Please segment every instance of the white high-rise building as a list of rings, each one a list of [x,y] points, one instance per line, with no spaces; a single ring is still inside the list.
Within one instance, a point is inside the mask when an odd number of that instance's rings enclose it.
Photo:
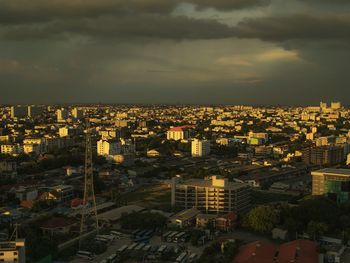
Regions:
[[[193,140],[191,146],[192,150],[191,150],[193,158],[194,157],[202,157],[210,154],[210,141],[206,140],[200,140],[197,139]]]
[[[64,122],[68,119],[68,115],[69,115],[67,110],[65,109],[59,109],[56,111],[57,121],[58,122]]]
[[[121,143],[115,140],[99,140],[97,143],[97,154],[100,155],[104,156],[120,154],[121,152]]]

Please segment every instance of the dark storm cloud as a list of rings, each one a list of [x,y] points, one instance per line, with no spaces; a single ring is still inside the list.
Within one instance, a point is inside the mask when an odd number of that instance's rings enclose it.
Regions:
[[[33,23],[49,21],[53,19],[63,19],[96,17],[106,15],[127,15],[151,13],[152,14],[170,14],[180,3],[190,3],[202,8],[207,8],[211,7],[221,10],[228,10],[246,8],[246,7],[267,5],[271,0],[36,0],[32,1],[24,0],[0,0],[0,23],[5,24]]]
[[[325,40],[332,39],[350,41],[350,16],[343,17],[338,15],[318,17],[306,15],[291,15],[293,16],[277,17],[269,17],[246,19],[238,23],[234,30],[237,37],[244,38],[255,38],[270,41],[285,41],[298,39],[305,40]]]
[[[232,29],[228,26],[212,20],[202,19],[192,19],[187,17],[177,16],[176,17],[160,15],[147,15],[146,14],[136,16],[104,17],[93,19],[65,20],[54,21],[43,25],[24,25],[10,26],[0,34],[0,38],[7,39],[18,40],[39,38],[40,39],[62,37],[72,34],[100,38],[153,38],[172,39],[176,40],[181,39],[215,39],[226,38],[232,36]]]
[[[321,4],[319,3],[332,5],[337,4],[350,4],[350,1],[348,0],[297,0],[301,2],[312,3]]]
[[[233,27],[208,19],[194,19],[182,16],[174,16],[155,14],[141,14],[136,16],[121,16],[117,17],[113,16],[94,18],[57,20],[42,24],[17,25],[7,26],[4,30],[0,31],[0,38],[5,39],[19,40],[40,38],[39,39],[63,37],[72,34],[100,38],[153,38],[172,39],[176,40],[181,39],[215,39],[235,37],[242,38],[254,38],[266,41],[278,42],[292,40],[350,40],[350,16],[342,16],[332,15],[320,17],[305,15],[296,15],[281,17],[274,17],[252,18],[243,20]]]
[[[262,6],[266,6],[270,4],[272,0],[188,0],[188,2],[197,5],[197,7],[202,8],[214,8],[218,10],[224,11],[236,9],[241,9],[249,7]]]
[[[0,0],[0,23],[7,24],[12,24],[36,22],[46,22],[55,19],[83,18],[90,17],[96,17],[104,15],[138,14],[141,13],[169,13],[178,5],[177,0],[95,0],[36,0],[32,1],[24,0]]]

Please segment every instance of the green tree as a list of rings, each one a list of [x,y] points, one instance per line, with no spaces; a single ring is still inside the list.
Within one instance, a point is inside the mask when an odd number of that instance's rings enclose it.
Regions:
[[[273,228],[275,228],[280,221],[280,215],[278,210],[273,207],[269,206],[260,206],[251,210],[246,216],[244,220],[244,224],[243,225],[252,229],[255,231],[262,233],[266,233],[266,234],[271,232]]]
[[[314,240],[318,239],[318,238],[326,233],[328,229],[328,225],[322,222],[312,221],[310,221],[307,226],[307,232]]]

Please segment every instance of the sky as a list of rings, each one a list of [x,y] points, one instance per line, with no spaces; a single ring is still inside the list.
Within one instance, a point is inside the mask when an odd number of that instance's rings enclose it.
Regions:
[[[340,101],[346,104],[350,94],[350,0],[49,0],[0,0],[0,104],[63,103],[131,103],[228,104],[277,105],[315,105],[322,101]]]

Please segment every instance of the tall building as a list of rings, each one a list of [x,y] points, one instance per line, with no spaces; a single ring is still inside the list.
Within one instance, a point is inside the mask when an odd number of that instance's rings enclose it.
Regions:
[[[82,119],[84,115],[84,114],[83,110],[77,108],[73,108],[71,112],[72,117],[76,119]]]
[[[339,169],[327,168],[311,172],[312,180],[312,194],[317,196],[321,195],[325,195],[334,200],[340,203],[346,202],[350,200],[350,169]]]
[[[97,143],[97,154],[100,155],[105,156],[112,155],[116,155],[121,153],[121,143],[116,140],[99,140]]]
[[[8,241],[0,242],[0,262],[15,262],[24,263],[26,262],[25,249],[25,240],[23,239],[17,239],[14,241]]]
[[[32,118],[39,116],[44,112],[44,107],[40,106],[35,106],[31,105],[33,106],[28,106],[28,116]]]
[[[16,118],[20,119],[23,118],[27,118],[29,115],[28,110],[28,106],[16,105],[18,106],[12,106],[11,109],[11,117],[12,119]]]
[[[321,109],[325,109],[329,106],[326,105],[328,104],[324,102],[320,102],[320,107]]]
[[[186,126],[182,126],[178,127],[174,127],[168,130],[167,133],[167,139],[170,140],[183,140],[188,139],[190,135],[189,130],[190,129]]]
[[[68,119],[69,115],[67,110],[65,109],[58,109],[56,112],[57,122],[64,122]]]
[[[206,140],[200,140],[196,139],[192,141],[191,146],[191,152],[193,157],[201,157],[206,156],[210,154],[210,141]]]
[[[172,192],[171,196],[172,200],[172,205],[186,209],[196,207],[197,209],[207,213],[226,213],[233,212],[240,214],[246,211],[250,208],[251,200],[251,195],[250,197],[251,189],[247,184],[234,182],[230,182],[226,179],[220,178],[216,176],[212,176],[211,178],[206,180],[200,179],[193,179],[183,182],[179,182],[180,178],[172,178]]]
[[[309,164],[322,165],[320,166],[329,165],[335,165],[340,163],[344,161],[344,148],[341,146],[321,146],[319,147],[314,147],[306,148],[302,150],[302,159],[304,163]]]

